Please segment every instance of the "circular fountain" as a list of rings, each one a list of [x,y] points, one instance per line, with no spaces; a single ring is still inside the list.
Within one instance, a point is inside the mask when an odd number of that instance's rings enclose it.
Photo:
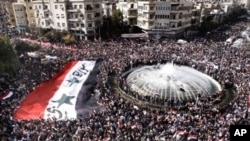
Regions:
[[[175,65],[171,63],[165,64],[160,64],[152,66],[144,66],[136,69],[127,75],[126,81],[131,90],[135,92],[139,95],[144,96],[157,97],[158,99],[169,100],[181,101],[190,100],[195,100],[198,95],[209,95],[213,94],[217,91],[221,91],[221,87],[219,83],[209,76],[194,69],[186,66],[181,66]]]

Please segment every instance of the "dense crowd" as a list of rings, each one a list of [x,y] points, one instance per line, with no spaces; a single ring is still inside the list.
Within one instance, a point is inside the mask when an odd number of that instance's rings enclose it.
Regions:
[[[223,31],[214,31],[202,37],[195,37],[195,40],[190,38],[188,43],[184,44],[178,44],[173,40],[166,40],[163,42],[144,39],[115,39],[107,41],[97,42],[84,41],[72,46],[56,47],[55,44],[44,45],[39,51],[44,54],[54,55],[60,58],[52,62],[42,63],[40,58],[32,58],[25,54],[19,56],[20,60],[23,64],[16,79],[11,82],[8,89],[14,93],[12,97],[8,99],[0,101],[0,138],[4,141],[70,141],[119,140],[130,141],[141,140],[145,141],[158,140],[189,141],[193,140],[206,141],[225,141],[229,140],[229,125],[238,123],[249,124],[248,117],[247,97],[250,92],[249,64],[250,64],[249,54],[242,48],[233,48],[223,43],[230,36],[238,35],[247,23],[240,22]],[[212,108],[210,110],[209,101],[199,101],[197,104],[189,103],[189,109],[185,111],[167,110],[154,110],[147,108],[143,108],[118,96],[111,90],[111,86],[108,79],[110,74],[119,76],[126,67],[133,67],[134,63],[160,62],[163,60],[170,60],[176,63],[191,66],[208,74],[218,81],[223,86],[223,90],[228,82],[235,85],[237,93],[237,99],[229,103],[227,108],[220,110]],[[13,113],[18,107],[24,98],[42,82],[49,80],[52,76],[62,68],[64,64],[72,60],[95,60],[103,57],[104,61],[101,67],[97,85],[95,89],[99,91],[101,95],[98,102],[107,108],[103,111],[97,111],[86,115],[86,119],[64,120],[56,121],[55,119],[43,120],[19,121],[12,118]],[[204,107],[208,110],[203,111]]]

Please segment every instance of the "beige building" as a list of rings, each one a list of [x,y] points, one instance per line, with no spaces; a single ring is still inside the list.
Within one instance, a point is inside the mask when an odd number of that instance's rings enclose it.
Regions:
[[[5,7],[5,3],[4,2],[0,2],[0,34],[4,35],[7,31],[8,27],[8,23],[6,13]]]
[[[14,12],[15,19],[16,23],[16,28],[20,35],[21,34],[25,34],[28,26],[28,20],[26,12],[26,8],[25,3],[21,2],[15,2],[17,3],[12,3],[13,8]]]
[[[33,6],[33,2],[32,4],[31,0],[17,0],[17,2],[12,3],[13,12],[15,20],[16,27],[19,33],[24,34],[25,34],[30,31],[34,31],[36,26],[34,11]]]
[[[9,27],[14,30],[15,30],[16,24],[14,12],[12,4],[12,2],[8,1],[6,1],[5,4],[6,13],[8,22],[9,23]]]
[[[81,39],[85,39],[92,38],[96,36],[97,36],[96,29],[101,25],[102,21],[102,0],[32,0],[34,9],[35,9],[35,14],[36,22],[37,26],[44,29],[49,28],[64,31],[70,31],[76,38]]]
[[[153,35],[157,38],[164,37],[175,37],[180,35],[189,27],[191,27],[192,13],[193,7],[193,3],[188,1],[180,0],[155,0],[157,1],[151,0],[138,0],[138,6],[137,4],[138,10],[137,25],[146,31],[149,35]]]

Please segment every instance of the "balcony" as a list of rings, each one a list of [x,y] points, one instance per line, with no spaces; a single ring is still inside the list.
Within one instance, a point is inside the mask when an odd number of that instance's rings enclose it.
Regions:
[[[72,18],[68,19],[68,21],[74,22],[78,22],[78,18]]]
[[[70,30],[79,30],[79,28],[77,27],[69,27]]]
[[[85,13],[95,12],[93,11],[95,10],[91,7],[85,7]]]
[[[70,12],[80,12],[80,9],[68,8],[67,11]]]
[[[46,13],[51,11],[49,9],[46,9],[42,10]]]
[[[129,8],[128,11],[137,11],[137,9],[135,8]]]
[[[94,18],[86,18],[86,21],[94,21],[96,19]]]
[[[52,19],[49,17],[44,17],[45,22],[46,21],[50,21]]]

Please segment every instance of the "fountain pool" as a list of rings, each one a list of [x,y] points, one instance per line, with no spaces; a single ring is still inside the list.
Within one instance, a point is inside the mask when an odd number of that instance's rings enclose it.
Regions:
[[[131,90],[136,92],[140,95],[153,97],[157,97],[161,99],[168,100],[191,100],[196,98],[199,94],[204,95],[209,95],[213,94],[217,91],[221,91],[221,85],[215,80],[209,76],[190,67],[184,66],[175,65],[171,63],[165,64],[160,64],[152,66],[144,66],[136,69],[129,74],[128,74],[126,79],[127,83]]]

